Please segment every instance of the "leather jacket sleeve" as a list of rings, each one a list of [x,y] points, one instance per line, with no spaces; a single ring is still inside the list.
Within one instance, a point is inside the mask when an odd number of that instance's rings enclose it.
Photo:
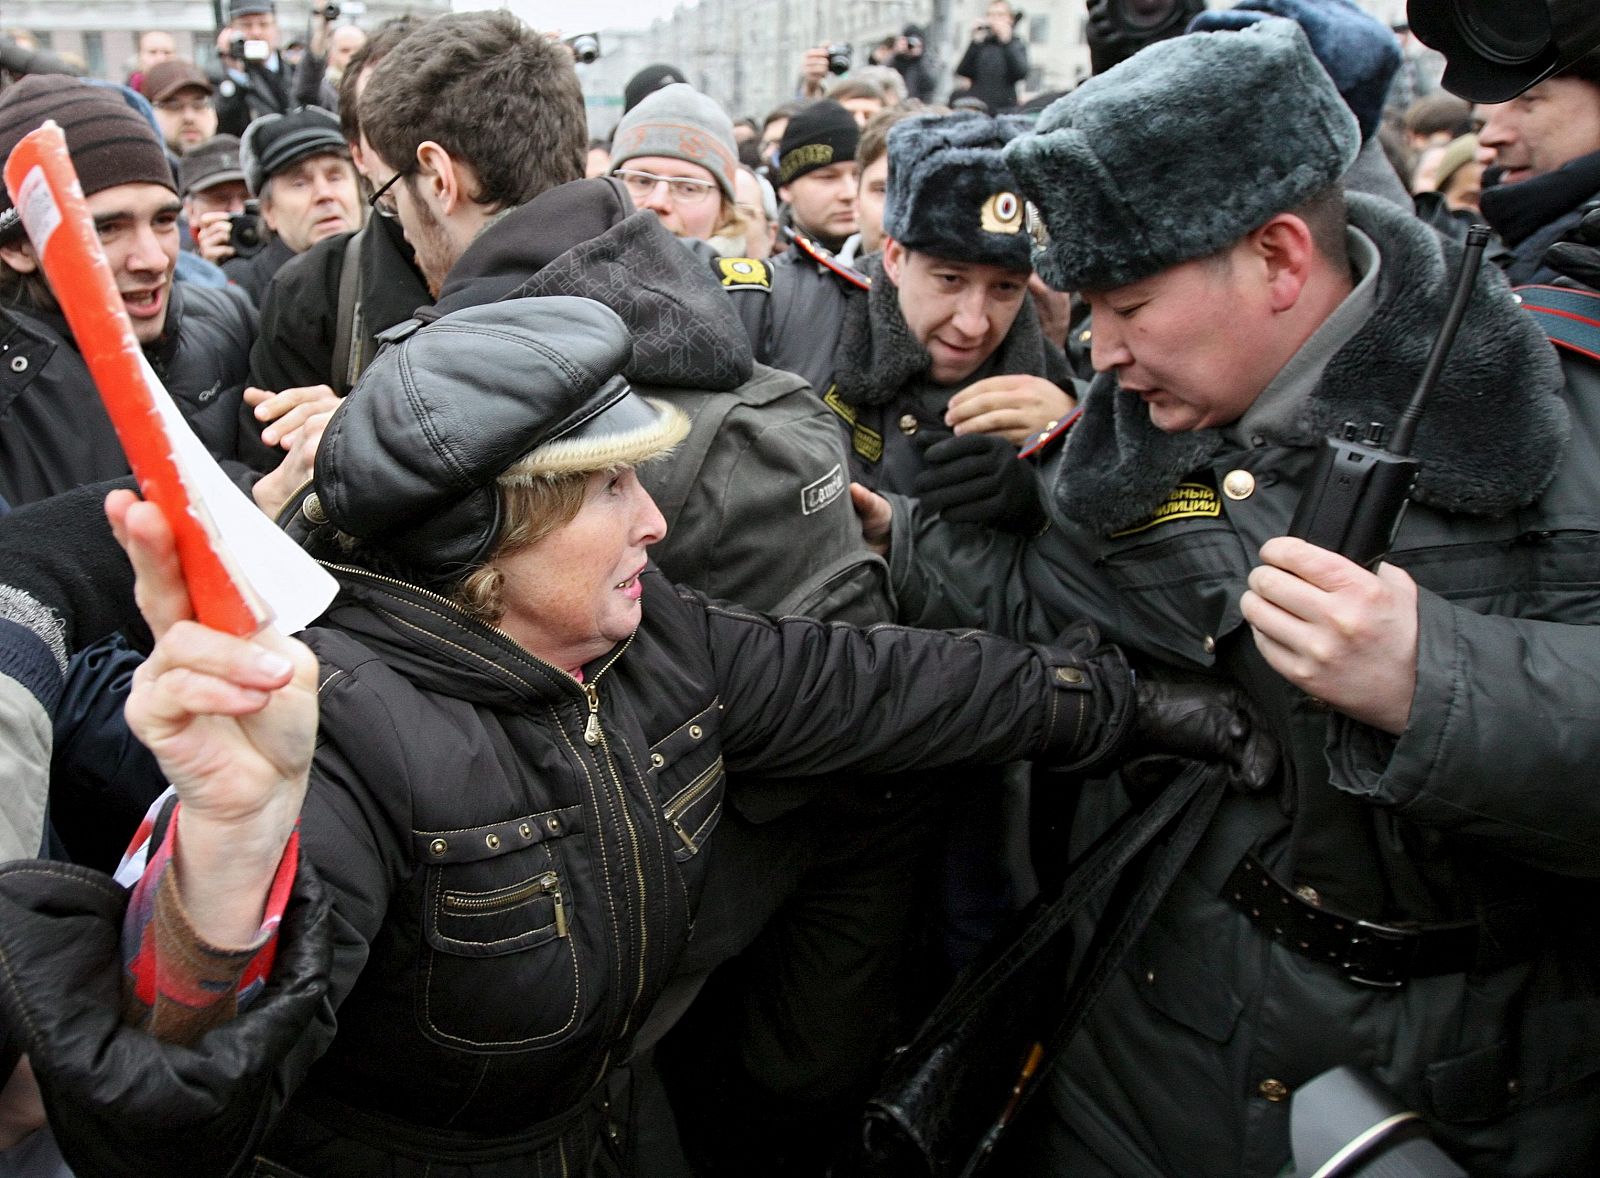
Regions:
[[[1037,759],[1058,768],[1085,773],[1116,762],[1132,730],[1133,680],[1120,650],[1025,647],[979,632],[947,633],[878,626],[864,630],[800,618],[771,619],[705,599],[681,586],[678,593],[704,610],[707,643],[724,712],[725,752],[729,769],[779,777],[852,770],[866,773],[901,772],[954,763]]]
[[[280,932],[278,966],[257,1003],[236,1019],[216,1028],[192,1049],[166,1044],[121,1022],[119,935],[126,893],[100,873],[68,864],[20,862],[0,867],[0,1018],[21,1039],[40,1085],[62,1153],[78,1178],[132,1178],[152,1174],[226,1174],[250,1156],[287,1093],[278,1082],[279,1070],[320,1049],[332,1034],[332,1012],[327,1002],[330,912],[314,872],[303,863]]]

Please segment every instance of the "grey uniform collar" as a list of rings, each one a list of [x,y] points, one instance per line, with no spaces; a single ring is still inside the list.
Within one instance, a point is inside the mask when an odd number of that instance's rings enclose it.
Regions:
[[[1288,442],[1308,402],[1317,391],[1329,361],[1365,326],[1377,305],[1378,279],[1382,262],[1376,245],[1368,235],[1353,226],[1346,226],[1346,241],[1357,284],[1288,362],[1239,420],[1221,431],[1226,440],[1244,447]]]

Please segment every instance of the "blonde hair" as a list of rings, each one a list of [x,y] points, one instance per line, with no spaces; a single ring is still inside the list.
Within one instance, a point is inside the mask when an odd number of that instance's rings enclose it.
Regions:
[[[492,625],[504,615],[504,576],[498,566],[499,560],[539,541],[572,521],[583,507],[591,472],[566,472],[535,477],[513,483],[502,482],[498,487],[503,525],[495,548],[488,558],[461,581],[454,591],[453,600],[471,615]]]

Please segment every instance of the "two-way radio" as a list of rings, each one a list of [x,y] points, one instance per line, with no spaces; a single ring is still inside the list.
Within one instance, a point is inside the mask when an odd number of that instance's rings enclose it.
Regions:
[[[1343,555],[1368,568],[1374,568],[1390,550],[1422,464],[1410,454],[1418,421],[1449,354],[1473,289],[1490,230],[1478,224],[1470,228],[1453,297],[1417,387],[1401,415],[1388,447],[1383,446],[1387,426],[1378,421],[1363,425],[1352,421],[1325,441],[1287,533]]]

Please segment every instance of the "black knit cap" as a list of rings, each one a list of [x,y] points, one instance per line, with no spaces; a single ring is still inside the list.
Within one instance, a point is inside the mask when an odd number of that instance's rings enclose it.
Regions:
[[[137,183],[158,184],[176,192],[173,175],[160,140],[153,127],[126,103],[117,89],[94,85],[65,75],[31,75],[8,87],[0,98],[0,161],[4,160],[25,136],[51,119],[61,127],[85,197],[118,185]],[[0,241],[14,240],[24,234],[8,191],[0,184]]]
[[[826,99],[811,103],[790,119],[779,145],[779,184],[787,184],[812,171],[838,163],[854,161],[859,139],[859,129],[852,114],[837,101]]]
[[[668,85],[688,82],[686,78],[678,68],[669,64],[658,63],[644,67],[633,75],[625,85],[623,110],[624,116],[652,93]]]

